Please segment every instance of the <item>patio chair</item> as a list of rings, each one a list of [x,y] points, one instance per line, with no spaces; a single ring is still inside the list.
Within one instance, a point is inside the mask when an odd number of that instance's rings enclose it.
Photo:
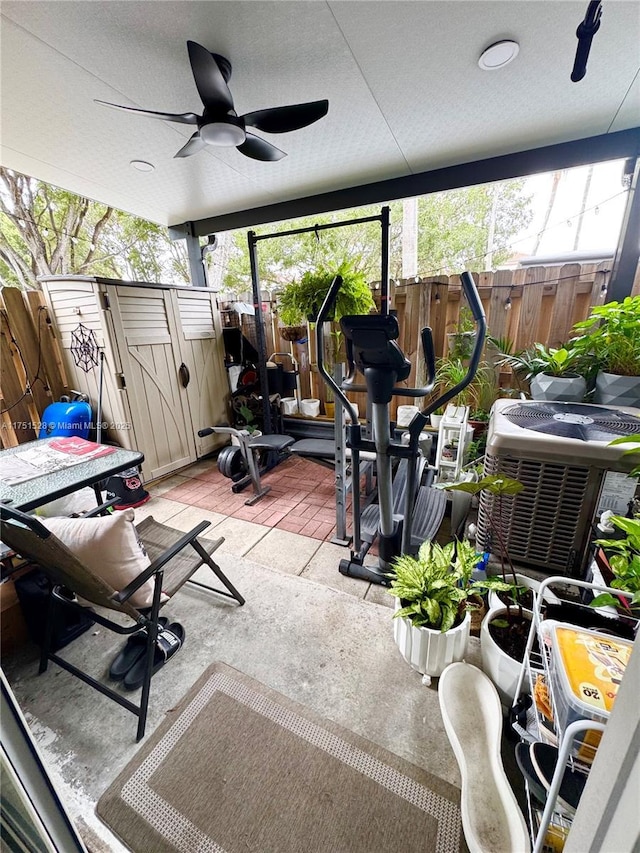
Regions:
[[[115,589],[74,555],[70,549],[37,519],[7,506],[0,506],[1,540],[22,557],[36,563],[52,583],[44,639],[41,649],[39,672],[45,672],[50,659],[138,717],[137,742],[144,736],[156,643],[161,626],[159,613],[161,607],[187,583],[206,589],[244,604],[244,599],[210,556],[224,540],[198,539],[199,535],[211,524],[205,520],[185,534],[157,522],[150,516],[135,527],[152,563],[122,589]],[[51,636],[57,607],[81,609],[96,623],[120,635],[131,635],[143,629],[146,635],[142,689],[139,705],[130,701],[115,690],[93,677],[51,650]],[[195,572],[203,565],[208,566],[226,589],[220,589],[191,579]],[[133,595],[150,580],[152,586],[151,605],[146,607],[136,607],[130,602]],[[127,624],[121,624],[80,603],[79,598],[90,604],[128,617]],[[103,514],[110,502],[93,510],[85,518]]]

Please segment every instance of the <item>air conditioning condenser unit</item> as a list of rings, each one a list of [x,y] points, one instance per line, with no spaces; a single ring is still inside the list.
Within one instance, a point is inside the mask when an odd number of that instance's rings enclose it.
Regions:
[[[497,498],[485,492],[481,493],[478,517],[478,542],[484,548],[499,553],[501,538],[513,562],[552,573],[580,577],[584,572],[595,514],[609,508],[623,515],[638,483],[626,475],[633,465],[624,445],[610,446],[610,442],[618,436],[640,434],[640,409],[616,409],[588,404],[500,399],[493,406],[488,432],[484,475],[502,474],[521,481],[525,487],[517,496]]]

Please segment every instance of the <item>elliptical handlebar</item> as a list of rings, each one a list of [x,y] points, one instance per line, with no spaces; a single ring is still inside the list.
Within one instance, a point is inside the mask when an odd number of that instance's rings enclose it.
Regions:
[[[436,376],[435,359],[432,331],[428,326],[421,330],[421,341],[424,355],[427,378],[427,385],[416,388],[409,388],[402,386],[394,386],[392,392],[393,396],[402,396],[418,398],[426,396],[434,389]],[[367,386],[363,384],[355,384],[354,380],[357,370],[353,357],[353,347],[351,341],[347,340],[346,345],[348,373],[343,383],[343,387],[347,386],[348,390],[356,392],[367,392]]]
[[[423,412],[418,413],[413,419],[409,427],[411,442],[416,442],[431,413],[451,400],[470,384],[476,373],[480,361],[486,334],[486,316],[474,281],[470,272],[466,271],[460,275],[463,291],[477,326],[474,348],[469,363],[466,376],[456,385],[430,403]]]
[[[463,291],[477,326],[475,343],[466,375],[462,381],[429,404],[424,411],[415,416],[409,428],[411,441],[417,441],[430,413],[453,398],[469,385],[476,373],[483,349],[486,332],[486,318],[473,277],[470,272],[466,271],[460,275]],[[356,423],[355,411],[342,389],[329,374],[325,368],[323,355],[324,347],[324,332],[323,325],[336,301],[343,279],[336,275],[327,293],[317,318],[317,352],[318,369],[324,379],[341,401],[353,423]],[[435,355],[431,328],[426,327],[421,330],[421,338],[427,375],[427,385],[417,388],[394,387],[393,391],[394,395],[413,397],[423,397],[432,392],[436,379]],[[355,368],[352,355],[348,359],[349,365],[349,375],[346,380],[352,391],[367,391],[366,385],[352,385]]]

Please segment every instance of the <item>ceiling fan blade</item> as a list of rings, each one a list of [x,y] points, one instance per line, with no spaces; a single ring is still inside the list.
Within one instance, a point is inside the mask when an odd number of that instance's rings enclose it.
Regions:
[[[187,41],[190,62],[196,86],[204,106],[209,109],[222,110],[226,113],[233,108],[233,100],[226,82],[212,54],[204,47],[192,41]]]
[[[182,148],[174,155],[174,159],[187,157],[197,153],[206,147],[206,143],[201,139],[199,131],[196,131]]]
[[[95,99],[94,102],[103,105],[120,110],[130,112],[149,117],[169,121],[193,125],[197,125],[199,118],[195,113],[191,113],[175,114],[145,110],[126,106],[119,105]]]
[[[250,133],[246,133],[246,141],[236,148],[246,156],[257,160],[266,161],[277,161],[286,156],[286,153],[277,148],[270,143]]]
[[[313,123],[326,115],[328,111],[328,99],[299,104],[260,110],[249,113],[243,116],[246,125],[252,126],[261,131],[271,133],[282,133],[300,129]]]

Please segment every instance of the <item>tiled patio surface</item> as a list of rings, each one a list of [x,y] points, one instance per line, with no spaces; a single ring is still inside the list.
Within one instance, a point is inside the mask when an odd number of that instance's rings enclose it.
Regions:
[[[253,494],[250,486],[237,495],[231,492],[232,481],[219,474],[214,460],[199,463],[180,473],[184,481],[162,492],[163,498],[184,503],[231,517],[325,541],[330,540],[335,534],[335,498],[334,475],[331,470],[300,458],[292,458],[280,464],[263,478],[263,484],[270,486],[271,491],[254,506],[246,506],[245,501]]]
[[[341,559],[349,557],[349,548],[330,542],[336,533],[335,484],[333,471],[304,459],[294,457],[285,461],[263,477],[262,484],[271,486],[271,491],[254,506],[246,506],[245,501],[253,494],[250,486],[238,495],[231,492],[231,480],[219,474],[215,458],[205,459],[148,486],[152,499],[136,510],[136,522],[151,514],[159,522],[187,532],[203,519],[212,524],[202,535],[214,538],[225,537],[219,552],[247,557],[259,564],[287,574],[296,574],[377,604],[392,607],[394,601],[384,588],[361,580],[341,575],[338,568]],[[365,562],[376,563],[377,549],[375,542]],[[347,503],[347,531],[351,528],[350,499]]]

